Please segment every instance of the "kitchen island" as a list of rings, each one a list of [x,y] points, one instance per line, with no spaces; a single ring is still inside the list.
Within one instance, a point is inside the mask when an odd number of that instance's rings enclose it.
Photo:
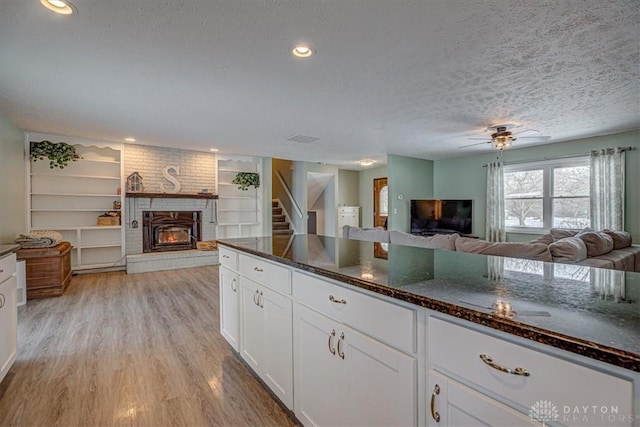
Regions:
[[[311,235],[221,240],[221,331],[248,364],[305,425],[365,423],[372,421],[406,425],[456,425],[474,417],[490,424],[525,424],[544,420],[547,424],[576,425],[599,421],[614,425],[637,425],[640,367],[640,274],[585,267],[382,244]],[[347,361],[341,374],[343,394],[334,392],[334,403],[316,403],[318,390],[329,381],[335,360]],[[606,414],[580,413],[579,405],[605,407],[615,424],[601,418]],[[550,402],[560,411],[550,415],[535,406],[541,401]],[[284,360],[280,369],[282,383],[268,366],[270,360]],[[323,417],[339,408],[349,413],[343,418]],[[264,314],[260,320],[251,320],[252,305]],[[268,319],[279,319],[279,326],[269,330]],[[327,360],[317,355],[320,340]],[[281,354],[268,349],[274,339]],[[254,354],[263,351],[262,367]],[[226,288],[236,294],[236,303]]]

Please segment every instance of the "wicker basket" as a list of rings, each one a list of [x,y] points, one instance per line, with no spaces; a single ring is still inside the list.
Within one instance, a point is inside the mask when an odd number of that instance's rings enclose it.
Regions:
[[[97,220],[97,226],[116,226],[120,225],[120,218],[118,217],[98,217]]]

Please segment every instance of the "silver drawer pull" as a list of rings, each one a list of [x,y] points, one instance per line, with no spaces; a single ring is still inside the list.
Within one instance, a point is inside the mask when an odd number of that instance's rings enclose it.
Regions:
[[[254,271],[259,272],[263,272],[263,269],[257,268],[259,267],[254,267]]]
[[[515,369],[511,369],[494,363],[492,358],[488,355],[484,354],[480,354],[479,356],[484,363],[497,370],[507,373],[520,376],[530,376],[529,371],[523,368],[517,367]]]
[[[223,253],[222,257],[228,259],[230,258],[228,255],[224,254]]]
[[[329,300],[334,303],[341,304],[345,304],[348,302],[344,299],[342,299],[340,300],[336,299],[333,295],[329,295]]]
[[[333,345],[332,344],[332,338],[335,337],[335,330],[334,328],[329,336],[328,343],[329,350],[331,354],[335,355],[336,351]]]
[[[0,273],[3,273],[4,271],[4,269],[0,269]]]
[[[341,333],[337,343],[337,352],[338,356],[344,360],[345,358],[345,354],[341,349],[341,343],[344,341],[345,337],[344,333]]]
[[[3,293],[2,295],[0,292],[0,309],[3,308],[6,302],[6,299]]]
[[[440,394],[440,388],[438,384],[436,384],[432,393],[430,404],[430,408],[432,417],[438,424],[440,420],[440,415],[438,411],[435,410],[435,397]]]

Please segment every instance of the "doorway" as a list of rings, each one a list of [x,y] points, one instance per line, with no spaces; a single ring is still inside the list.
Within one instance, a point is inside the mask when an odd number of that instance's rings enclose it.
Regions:
[[[382,227],[387,228],[388,210],[389,209],[388,192],[387,177],[382,178],[374,178],[373,183],[373,196],[374,214],[373,223],[374,227]]]

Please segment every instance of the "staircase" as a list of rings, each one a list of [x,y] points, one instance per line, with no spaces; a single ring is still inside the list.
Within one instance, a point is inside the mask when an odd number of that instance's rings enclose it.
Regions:
[[[278,200],[272,201],[272,235],[292,235],[293,231],[290,226],[289,221],[288,223],[285,214],[284,216],[283,209],[280,207]]]

